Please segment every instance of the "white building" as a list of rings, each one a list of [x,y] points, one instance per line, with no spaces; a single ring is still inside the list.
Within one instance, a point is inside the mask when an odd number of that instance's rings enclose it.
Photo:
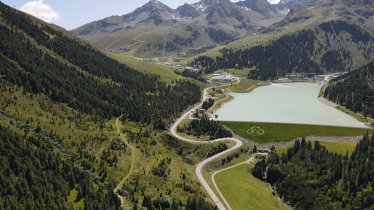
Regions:
[[[210,82],[216,83],[217,82],[222,82],[229,83],[234,81],[238,79],[236,78],[231,75],[216,75],[214,76],[210,79]]]

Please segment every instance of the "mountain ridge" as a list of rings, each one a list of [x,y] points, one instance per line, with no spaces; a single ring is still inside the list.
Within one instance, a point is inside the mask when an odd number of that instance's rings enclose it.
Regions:
[[[254,1],[248,0],[234,3],[228,0],[205,0],[192,4],[185,4],[173,9],[158,1],[152,0],[130,13],[120,16],[113,16],[89,23],[71,31],[80,37],[103,48],[111,50],[132,50],[137,54],[161,55],[170,54],[174,52],[184,52],[189,49],[193,48],[210,47],[245,36],[246,34],[253,33],[278,21],[286,15],[287,11],[278,9],[275,5],[271,5],[265,0],[258,0]]]
[[[322,1],[316,0],[307,5],[294,7],[285,18],[262,31],[259,35],[246,37],[228,44],[222,48],[210,50],[217,53],[209,58],[209,51],[196,59],[192,64],[198,64],[204,66],[204,71],[211,72],[218,69],[233,68],[237,67],[242,68],[253,68],[249,76],[251,79],[273,79],[294,73],[313,73],[322,74],[327,72],[346,71],[358,68],[370,61],[374,58],[373,51],[374,47],[373,43],[374,35],[372,27],[374,23],[373,15],[374,11],[371,7],[374,3],[369,1],[352,1],[348,0],[328,1]]]

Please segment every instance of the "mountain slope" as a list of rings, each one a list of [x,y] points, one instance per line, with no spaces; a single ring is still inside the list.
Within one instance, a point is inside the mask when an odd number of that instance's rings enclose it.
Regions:
[[[373,2],[367,1],[359,1],[339,0],[337,1],[315,1],[308,5],[296,7],[281,21],[273,25],[258,35],[242,39],[229,44],[220,50],[220,54],[214,60],[204,56],[196,59],[194,63],[199,63],[205,66],[205,71],[210,72],[220,68],[245,67],[254,68],[249,77],[257,79],[274,79],[284,75],[296,72],[305,73],[319,73],[341,71],[347,71],[351,69],[357,68],[374,58],[373,29],[370,27],[373,23],[373,19],[371,14],[373,14]]]
[[[84,207],[87,209],[120,209],[120,202],[112,191],[103,186],[97,185],[95,186],[88,173],[71,164],[70,162],[57,155],[55,150],[51,149],[52,145],[45,143],[41,138],[33,137],[21,138],[6,128],[0,125],[0,160],[1,164],[0,171],[0,179],[1,183],[0,194],[1,196],[0,209],[42,209],[46,208],[53,209],[71,209],[72,205],[66,198],[72,190],[80,192],[76,200],[84,200]]]
[[[275,13],[274,9],[273,9],[271,4],[265,0],[253,0],[255,1],[249,0],[245,0],[247,1],[242,1],[236,2],[236,6],[237,5],[247,10],[255,11],[262,14],[263,15],[269,17],[273,14],[271,13]]]
[[[374,116],[374,64],[372,61],[371,63],[357,70],[351,72],[335,79],[331,81],[324,91],[324,97],[355,112],[361,113],[365,116],[373,118]]]
[[[256,31],[263,26],[267,26],[281,19],[285,15],[276,12],[275,9],[269,12],[261,5],[269,6],[266,0],[257,0],[258,4],[246,5],[235,4],[228,0],[203,0],[197,3],[191,5],[185,4],[175,9],[170,8],[160,2],[155,0],[151,1],[131,13],[121,16],[114,16],[90,23],[73,30],[73,33],[103,48],[120,51],[124,51],[133,50],[136,54],[161,55],[167,55],[173,52],[181,52],[197,48],[212,46],[238,38],[248,33]]]
[[[203,159],[216,145],[212,144],[205,147],[179,142],[165,134],[164,130],[170,120],[196,101],[200,100],[201,92],[199,87],[193,83],[184,81],[161,82],[159,76],[143,74],[111,59],[90,45],[58,28],[0,3],[0,157],[1,172],[0,209],[120,209],[119,194],[125,209],[152,208],[161,205],[182,209],[189,205],[205,209],[215,209],[199,184],[194,172],[194,165]],[[117,188],[116,194],[112,191]]]
[[[0,74],[5,75],[5,79],[14,84],[22,86],[28,91],[35,93],[44,93],[57,102],[70,104],[68,105],[83,112],[105,118],[109,118],[123,114],[131,120],[147,122],[156,121],[170,117],[185,109],[186,105],[199,101],[199,87],[189,82],[179,82],[172,87],[160,81],[157,76],[143,74],[117,62],[105,56],[94,48],[71,37],[61,31],[55,30],[49,26],[32,20],[25,16],[12,11],[2,4],[2,18],[0,26],[2,37],[0,44],[1,48],[0,58],[3,64],[0,68]],[[172,98],[179,98],[181,103],[187,103],[183,105],[164,104]],[[160,107],[159,112],[152,109],[156,107]],[[5,68],[6,65],[13,68]]]

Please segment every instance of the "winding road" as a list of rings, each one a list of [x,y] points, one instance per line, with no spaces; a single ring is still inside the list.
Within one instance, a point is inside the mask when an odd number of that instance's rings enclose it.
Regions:
[[[230,85],[221,85],[223,86],[209,87],[204,89],[203,93],[203,97],[201,103],[200,103],[188,111],[184,113],[181,117],[177,119],[170,129],[170,133],[176,138],[183,141],[196,144],[210,144],[218,142],[222,142],[231,141],[235,143],[234,146],[224,151],[206,159],[199,163],[198,163],[195,171],[198,178],[202,185],[208,193],[209,195],[220,210],[226,210],[225,204],[223,204],[205,179],[202,173],[202,169],[210,162],[231,152],[241,147],[243,143],[240,139],[234,138],[225,138],[217,139],[209,141],[198,141],[190,139],[180,136],[177,132],[178,125],[192,113],[196,109],[200,108],[205,100],[208,98],[208,90],[212,88],[222,87],[226,87]],[[222,195],[218,189],[218,191],[221,195],[220,195],[228,207],[227,202]]]
[[[180,140],[191,143],[198,144],[210,144],[218,142],[225,142],[230,141],[235,143],[234,146],[226,150],[208,158],[197,164],[195,172],[200,182],[205,189],[216,205],[218,209],[222,210],[226,210],[226,206],[231,210],[231,208],[222,194],[219,190],[214,180],[214,175],[224,170],[226,170],[245,163],[246,162],[215,172],[212,176],[213,183],[217,191],[221,197],[225,204],[223,204],[205,179],[202,172],[203,168],[210,162],[231,152],[235,150],[240,148],[243,144],[242,140],[235,138],[222,138],[209,141],[198,141],[190,139],[180,136],[177,132],[178,125],[185,119],[187,119],[192,112],[196,109],[200,108],[205,100],[207,100],[208,96],[208,90],[213,88],[226,87],[230,85],[222,85],[220,86],[208,87],[203,90],[203,94],[202,101],[197,105],[188,111],[184,113],[181,117],[177,119],[171,127],[170,130],[171,135]],[[135,160],[134,149],[128,142],[120,130],[119,119],[117,117],[116,122],[117,132],[119,133],[122,140],[131,150],[132,159],[130,168],[128,173],[119,183],[114,190],[117,195],[120,198],[123,208],[125,204],[125,199],[120,195],[117,192],[128,178],[131,174],[133,170]],[[222,101],[227,99],[228,95],[226,98],[222,99]],[[238,84],[240,81],[238,79]]]

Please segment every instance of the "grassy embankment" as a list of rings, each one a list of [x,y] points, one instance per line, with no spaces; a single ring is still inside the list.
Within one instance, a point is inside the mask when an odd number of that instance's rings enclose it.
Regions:
[[[244,122],[222,122],[222,124],[233,130],[234,133],[244,138],[260,143],[283,142],[289,141],[298,137],[309,136],[333,137],[348,136],[357,136],[362,135],[366,133],[372,129],[337,127],[330,126],[310,125],[289,124],[273,123]],[[255,126],[257,126],[265,132],[262,136],[256,132],[249,134],[252,132],[246,132],[250,129]]]
[[[230,87],[229,86],[230,91],[237,93],[246,93],[250,92],[256,88],[260,86],[267,84],[263,82],[258,80],[253,80],[243,79],[237,84],[235,84]]]
[[[238,210],[247,210],[254,209],[258,210],[265,209],[263,210],[280,209],[288,209],[279,199],[272,195],[270,187],[265,183],[255,178],[252,174],[253,164],[251,165],[244,164],[217,174],[215,179],[218,186],[224,196],[233,209]]]

